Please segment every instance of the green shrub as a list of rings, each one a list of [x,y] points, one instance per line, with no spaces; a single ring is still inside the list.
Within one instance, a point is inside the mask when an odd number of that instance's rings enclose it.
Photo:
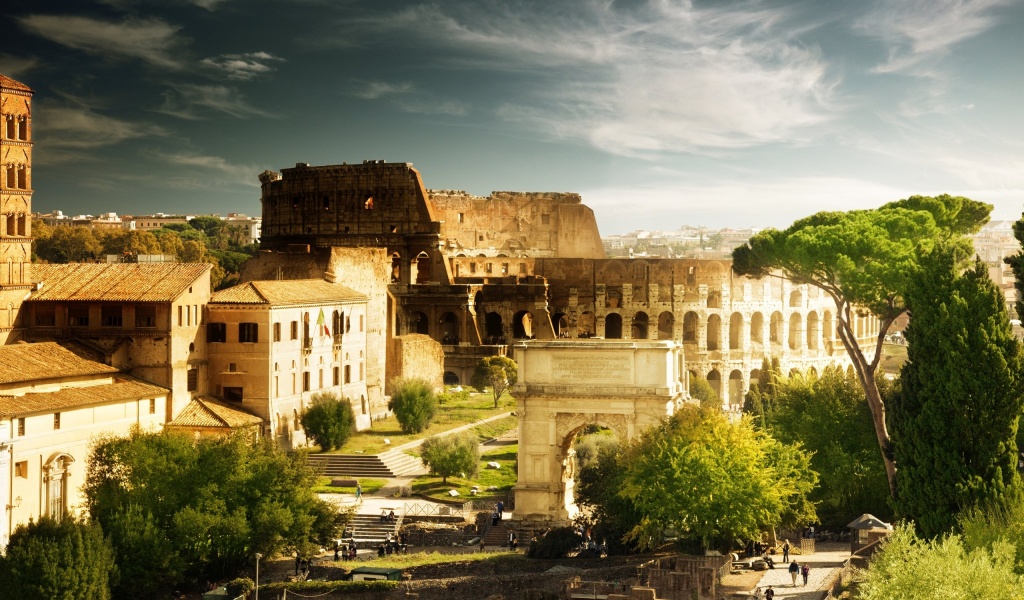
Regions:
[[[225,587],[228,594],[232,599],[241,596],[248,598],[256,586],[253,580],[245,577],[241,577],[228,582]]]
[[[443,405],[453,402],[464,403],[470,398],[470,391],[467,389],[462,389],[459,391],[455,391],[452,389],[446,389],[444,392],[437,394],[437,398],[438,404]]]
[[[476,436],[469,433],[434,436],[424,441],[420,448],[420,454],[423,461],[428,467],[431,473],[442,476],[442,483],[447,482],[447,477],[465,473],[466,477],[471,477],[476,474],[479,466],[479,442]]]
[[[321,392],[313,395],[311,404],[303,413],[301,417],[301,424],[308,438],[313,440],[325,452],[333,449],[342,447],[355,430],[355,417],[349,400],[328,392]]]
[[[397,378],[391,382],[392,393],[388,406],[394,413],[404,433],[418,433],[427,428],[437,412],[437,399],[431,385],[426,380],[411,378]]]
[[[267,593],[270,598],[269,593],[278,592],[285,590],[297,592],[323,592],[353,593],[392,590],[398,588],[400,582],[384,580],[374,580],[370,581],[312,581],[278,582],[259,585],[261,593]]]
[[[530,558],[548,559],[563,558],[580,546],[583,540],[574,527],[561,527],[550,530],[536,541],[531,541],[527,555]]]

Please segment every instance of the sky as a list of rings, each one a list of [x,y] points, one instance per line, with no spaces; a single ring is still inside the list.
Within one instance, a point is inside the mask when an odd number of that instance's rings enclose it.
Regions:
[[[13,0],[0,17],[0,72],[33,87],[34,211],[70,214],[241,213],[260,215],[258,173],[306,163],[321,165],[376,159],[414,163],[428,189],[460,189],[484,197],[493,190],[578,192],[595,212],[602,235],[700,225],[716,228],[779,227],[817,211],[868,208],[915,194],[955,193],[994,204],[993,219],[1020,219],[1024,197],[1024,0],[650,0],[450,0],[427,2],[381,0]]]

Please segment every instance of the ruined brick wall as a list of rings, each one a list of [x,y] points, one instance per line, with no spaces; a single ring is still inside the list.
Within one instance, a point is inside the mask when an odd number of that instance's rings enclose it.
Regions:
[[[443,385],[442,377],[445,355],[441,344],[426,335],[418,334],[410,334],[391,338],[391,350],[388,354],[387,374],[389,384],[395,377],[414,378],[421,378],[431,383],[435,389],[441,389]],[[388,394],[392,390],[388,388]]]
[[[366,377],[367,397],[371,414],[379,414],[387,411],[384,396],[384,385],[388,377],[386,373],[388,306],[387,284],[390,270],[390,261],[384,248],[352,248],[335,247],[316,249],[310,252],[294,252],[262,251],[255,257],[244,263],[240,271],[241,282],[265,279],[297,279],[322,278],[346,286],[367,296],[366,350]]]
[[[450,256],[493,256],[523,257],[530,256],[603,258],[604,252],[593,211],[583,203],[579,194],[567,193],[495,192],[485,198],[477,197],[462,191],[444,190],[428,190],[435,213],[442,222],[442,237],[445,243],[445,251]]]

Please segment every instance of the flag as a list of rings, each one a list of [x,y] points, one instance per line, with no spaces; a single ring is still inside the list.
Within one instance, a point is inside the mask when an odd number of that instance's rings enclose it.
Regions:
[[[322,308],[321,308],[318,315],[317,324],[319,333],[321,337],[325,336],[330,337],[330,331],[328,326],[326,322],[325,316]]]

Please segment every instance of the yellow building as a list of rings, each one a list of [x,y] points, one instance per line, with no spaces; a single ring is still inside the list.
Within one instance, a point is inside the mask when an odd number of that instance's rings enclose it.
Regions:
[[[0,503],[4,508],[0,542],[2,548],[17,525],[47,514],[57,518],[82,509],[82,487],[85,481],[90,442],[98,436],[127,434],[136,426],[144,430],[154,430],[164,426],[169,390],[122,374],[114,367],[83,358],[53,342],[0,346]]]
[[[364,429],[370,426],[370,410],[367,398],[366,367],[366,319],[367,297],[346,287],[321,280],[285,280],[281,281],[253,281],[215,292],[208,305],[206,341],[208,345],[210,387],[212,394],[263,418],[272,436],[283,446],[291,448],[306,443],[298,418],[317,392],[333,392],[352,401],[358,428]]]
[[[0,345],[18,338],[18,314],[21,303],[32,287],[31,268],[32,137],[32,116],[31,103],[33,92],[30,87],[0,74]]]

